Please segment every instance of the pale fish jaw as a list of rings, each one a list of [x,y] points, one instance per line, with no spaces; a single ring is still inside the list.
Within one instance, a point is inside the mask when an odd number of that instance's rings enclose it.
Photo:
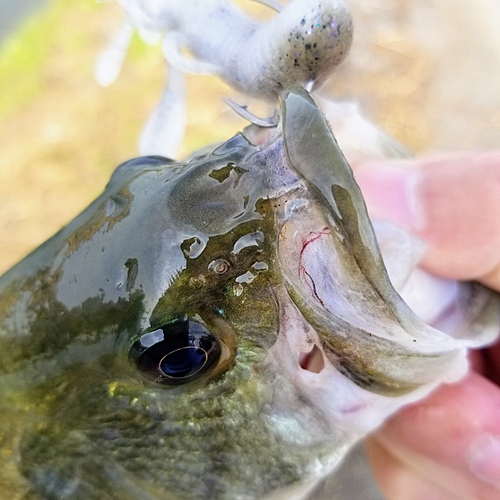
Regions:
[[[313,219],[321,221],[319,216],[309,218],[302,214],[294,220],[288,221],[283,227],[280,238],[280,259],[289,279],[289,290],[292,298],[308,321],[320,335],[322,344],[318,346],[326,349],[325,357],[330,359],[337,368],[368,390],[394,396],[403,394],[431,381],[449,368],[461,348],[450,338],[421,325],[420,331],[413,330],[409,335],[393,317],[386,305],[349,262],[345,265],[341,260],[346,257],[338,252],[338,246],[332,245],[333,237],[328,227],[318,223],[317,229],[310,225]],[[436,367],[436,358],[442,358]]]
[[[284,287],[276,292],[280,310],[280,328],[277,341],[269,351],[265,366],[276,372],[281,387],[275,390],[270,422],[284,439],[315,442],[321,436],[329,435],[339,443],[350,445],[378,426],[402,405],[422,399],[442,382],[455,382],[467,372],[467,347],[483,345],[498,336],[499,305],[497,296],[480,301],[475,313],[486,311],[486,319],[478,322],[490,330],[474,338],[454,338],[422,323],[395,292],[383,267],[368,266],[378,274],[367,274],[367,261],[380,259],[379,251],[360,195],[349,168],[341,156],[323,117],[303,90],[295,88],[283,97],[283,136],[290,165],[302,175],[305,188],[290,195],[280,216],[279,260],[286,279]],[[403,287],[411,278],[411,271],[399,270],[399,286]],[[420,255],[417,251],[407,259],[406,266],[415,266]],[[291,413],[296,420],[296,429],[302,429],[302,433],[294,433],[289,420]],[[291,411],[283,411],[286,397],[289,402],[296,399]],[[344,186],[344,191],[327,192],[331,184]],[[312,190],[318,198],[311,197],[307,190]],[[288,113],[294,121],[286,121]]]
[[[500,323],[500,310],[497,294],[475,282],[460,282],[432,275],[417,266],[425,252],[425,243],[396,225],[386,221],[374,220],[373,225],[377,239],[391,283],[411,309],[423,322],[462,342],[464,346],[471,348],[483,347],[491,344],[498,338]]]
[[[272,423],[283,438],[292,442],[312,445],[328,436],[332,440],[349,446],[379,425],[390,415],[403,405],[421,399],[444,380],[438,379],[397,397],[378,394],[361,387],[338,370],[325,349],[321,336],[305,319],[299,309],[284,290],[278,291],[278,300],[280,307],[280,329],[277,341],[270,350],[266,359],[266,366],[277,374],[280,386],[274,393]],[[448,372],[446,382],[451,382],[462,376],[468,367],[464,356],[457,360],[453,373]],[[323,367],[318,372],[307,365],[301,366],[301,355],[313,351]],[[290,423],[282,428],[279,424],[282,419],[289,420],[291,414],[295,417],[297,433],[293,433]],[[291,393],[295,396],[296,406],[289,407]]]
[[[307,222],[302,223],[303,217],[295,219],[294,224],[304,232],[296,243],[283,239],[281,243],[287,247],[283,254],[299,256],[309,234],[329,228],[332,238],[318,238],[314,245],[327,242],[325,251],[315,253],[324,261],[323,268],[313,262],[315,251],[311,255],[309,276],[315,283],[317,288],[331,286],[324,295],[324,304],[319,300],[309,301],[305,299],[311,286],[302,282],[298,267],[298,260],[286,259],[285,271],[288,275],[293,292],[303,297],[305,306],[315,304],[313,314],[323,316],[325,309],[336,316],[340,313],[335,309],[340,303],[344,309],[337,318],[362,329],[366,328],[366,321],[360,315],[360,310],[375,329],[372,334],[393,342],[410,351],[430,354],[438,352],[450,354],[461,346],[446,335],[428,329],[416,318],[392,287],[384,267],[359,189],[354,182],[351,171],[341,154],[321,113],[303,91],[297,89],[285,96],[283,114],[283,133],[289,161],[303,176],[310,189],[318,195],[322,206],[327,209],[322,223],[312,223],[319,218],[312,214]],[[325,268],[345,284],[337,293],[334,289],[335,277],[328,286],[328,276],[325,280]],[[336,293],[340,302],[327,304],[331,296]],[[354,304],[352,291],[357,291],[358,302]],[[370,301],[378,306],[371,311]],[[408,333],[396,335],[397,330]],[[289,225],[293,220],[283,221]],[[338,261],[330,263],[330,258]],[[346,269],[340,275],[342,267]]]
[[[421,387],[403,396],[397,397],[386,397],[365,390],[339,372],[328,359],[324,351],[318,334],[304,319],[301,313],[283,289],[278,295],[280,304],[281,327],[276,344],[270,349],[265,365],[277,374],[273,384],[275,389],[271,408],[266,417],[268,422],[283,439],[291,444],[312,447],[322,442],[331,441],[330,455],[311,461],[308,478],[300,483],[266,496],[265,500],[305,499],[319,479],[331,473],[353,444],[378,426],[401,406],[425,397],[439,382]],[[312,345],[321,352],[324,366],[318,374],[300,365],[300,353],[310,350]]]
[[[402,405],[421,399],[443,381],[451,382],[461,377],[467,370],[466,349],[458,341],[422,325],[404,306],[391,304],[391,300],[400,298],[383,287],[392,287],[383,268],[379,277],[372,275],[373,283],[364,275],[363,268],[356,270],[355,263],[343,262],[359,234],[352,230],[354,212],[350,209],[349,200],[356,208],[357,224],[370,226],[366,213],[348,179],[351,175],[344,162],[331,162],[321,154],[326,150],[313,142],[315,154],[309,164],[301,163],[298,169],[303,178],[303,185],[285,195],[280,204],[282,211],[278,216],[281,226],[278,246],[280,264],[286,279],[284,285],[275,289],[280,319],[277,341],[269,351],[265,363],[266,370],[274,373],[272,398],[264,417],[282,439],[295,445],[315,447],[327,437],[331,441],[330,455],[321,461],[311,461],[309,474],[318,478],[331,471],[350,446],[379,425]],[[349,366],[343,370],[342,356],[351,354],[341,348],[331,355],[331,330],[344,327],[344,340],[350,343],[349,335],[353,332],[361,352],[360,359],[372,356],[387,357],[380,362],[368,359],[367,369],[375,372],[376,383],[365,384]],[[284,99],[283,133],[285,145],[290,141],[309,152],[302,141],[287,130],[286,114],[290,113],[307,132],[308,140],[312,137],[323,139],[325,122],[317,123],[320,113],[316,114],[309,108],[304,114],[308,126],[300,122],[300,105],[310,101],[301,89],[293,89],[293,99]],[[336,205],[324,207],[325,200],[315,178],[317,168],[334,168],[334,182],[342,182],[352,199],[332,196]],[[266,499],[305,498],[313,483],[304,482],[296,488],[277,491]],[[367,295],[386,310],[373,309],[368,324],[364,314],[373,305],[363,298],[369,287],[378,286],[383,296]],[[361,308],[340,293],[335,296],[335,286],[349,290],[357,287]],[[288,148],[288,158],[293,169],[296,152]],[[385,340],[377,346],[369,336]],[[365,238],[369,238],[370,227],[363,227]],[[413,349],[413,340],[419,339],[419,348]],[[384,386],[384,374],[393,379]],[[422,377],[411,383],[416,373]],[[371,250],[379,252],[375,242]],[[387,280],[381,286],[377,279]],[[322,319],[313,318],[315,314],[322,315]],[[406,362],[411,355],[409,367]]]

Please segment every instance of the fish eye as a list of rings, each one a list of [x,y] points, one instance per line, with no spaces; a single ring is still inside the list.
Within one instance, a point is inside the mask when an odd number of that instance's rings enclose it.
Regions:
[[[129,353],[129,358],[140,372],[147,378],[156,382],[168,385],[180,385],[197,379],[211,367],[219,359],[221,352],[220,343],[203,324],[191,320],[184,319],[163,325],[154,331],[143,334],[132,346]]]

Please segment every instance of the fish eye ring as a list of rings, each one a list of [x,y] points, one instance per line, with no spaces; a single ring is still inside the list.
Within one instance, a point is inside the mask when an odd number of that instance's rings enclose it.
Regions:
[[[181,319],[161,326],[154,330],[143,334],[132,346],[129,353],[129,358],[141,374],[150,380],[167,385],[180,385],[196,380],[209,370],[219,359],[221,352],[221,347],[219,342],[213,334],[203,325],[198,322],[186,319]]]

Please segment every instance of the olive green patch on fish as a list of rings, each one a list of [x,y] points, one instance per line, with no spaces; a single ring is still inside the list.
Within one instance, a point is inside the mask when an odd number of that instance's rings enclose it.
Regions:
[[[110,231],[115,224],[127,217],[134,196],[128,191],[128,186],[124,186],[116,195],[111,197],[104,203],[99,208],[93,215],[91,220],[67,239],[67,256],[76,251],[85,241],[90,241],[96,232],[101,231]]]
[[[131,294],[128,299],[120,299],[116,302],[106,302],[102,295],[87,298],[81,305],[68,309],[57,297],[57,285],[63,277],[60,269],[51,274],[46,268],[21,285],[17,285],[15,292],[8,290],[4,293],[15,293],[22,302],[26,313],[25,322],[32,326],[33,335],[14,334],[19,327],[15,312],[10,312],[4,317],[3,330],[12,334],[2,339],[2,346],[9,355],[2,358],[2,372],[6,373],[17,372],[18,382],[23,382],[29,386],[39,384],[75,363],[85,363],[87,355],[95,356],[93,345],[112,340],[109,349],[116,347],[116,340],[122,331],[136,331],[142,310],[143,293],[139,290]],[[0,301],[4,302],[2,293]]]
[[[127,260],[124,264],[128,271],[126,280],[125,289],[128,293],[134,288],[136,279],[139,271],[139,264],[137,258],[133,258]]]
[[[183,315],[218,316],[225,318],[242,318],[242,323],[258,318],[259,323],[269,327],[275,327],[276,311],[272,309],[271,286],[278,281],[274,238],[269,236],[276,232],[270,201],[260,200],[255,211],[261,214],[261,218],[237,225],[226,234],[210,237],[201,253],[191,258],[187,250],[189,243],[196,241],[192,238],[184,241],[183,245],[186,261],[182,271],[175,275],[164,295],[160,298],[151,315],[151,328],[170,321]],[[247,273],[252,273],[253,279],[239,279]],[[238,248],[238,244],[248,237],[252,238]]]
[[[220,182],[224,182],[228,178],[233,170],[237,176],[235,182],[235,187],[237,187],[239,180],[244,173],[249,171],[238,166],[231,162],[229,162],[226,166],[212,171],[209,175],[209,177],[214,178]]]
[[[254,347],[254,351],[245,349],[238,364],[227,377],[211,386],[182,392],[166,391],[159,393],[152,388],[142,387],[139,398],[137,382],[121,383],[116,386],[111,397],[102,382],[109,379],[108,365],[113,360],[106,357],[87,379],[82,379],[80,369],[61,379],[60,399],[54,403],[53,414],[59,417],[55,420],[48,420],[34,432],[26,431],[21,444],[22,471],[47,497],[73,487],[81,498],[138,498],[137,486],[147,485],[153,498],[169,498],[169,491],[175,491],[175,498],[222,498],[229,487],[243,496],[248,484],[252,484],[259,497],[269,488],[276,488],[299,479],[302,473],[295,460],[287,458],[285,444],[268,430],[259,416],[267,398],[251,380],[251,364],[264,360],[265,352]],[[269,448],[282,451],[277,455],[268,453]],[[167,489],[156,485],[170,485]]]

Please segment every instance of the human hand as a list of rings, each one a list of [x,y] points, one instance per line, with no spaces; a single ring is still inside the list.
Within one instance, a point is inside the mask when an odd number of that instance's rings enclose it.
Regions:
[[[471,353],[471,371],[463,380],[451,385],[443,385],[422,402],[404,408],[367,441],[367,454],[380,487],[388,500],[500,500],[500,341],[493,346]],[[492,153],[447,156],[414,161],[368,162],[355,166],[355,174],[367,202],[371,216],[393,221],[421,237],[429,245],[421,266],[434,274],[460,280],[476,280],[500,292],[500,152]]]

